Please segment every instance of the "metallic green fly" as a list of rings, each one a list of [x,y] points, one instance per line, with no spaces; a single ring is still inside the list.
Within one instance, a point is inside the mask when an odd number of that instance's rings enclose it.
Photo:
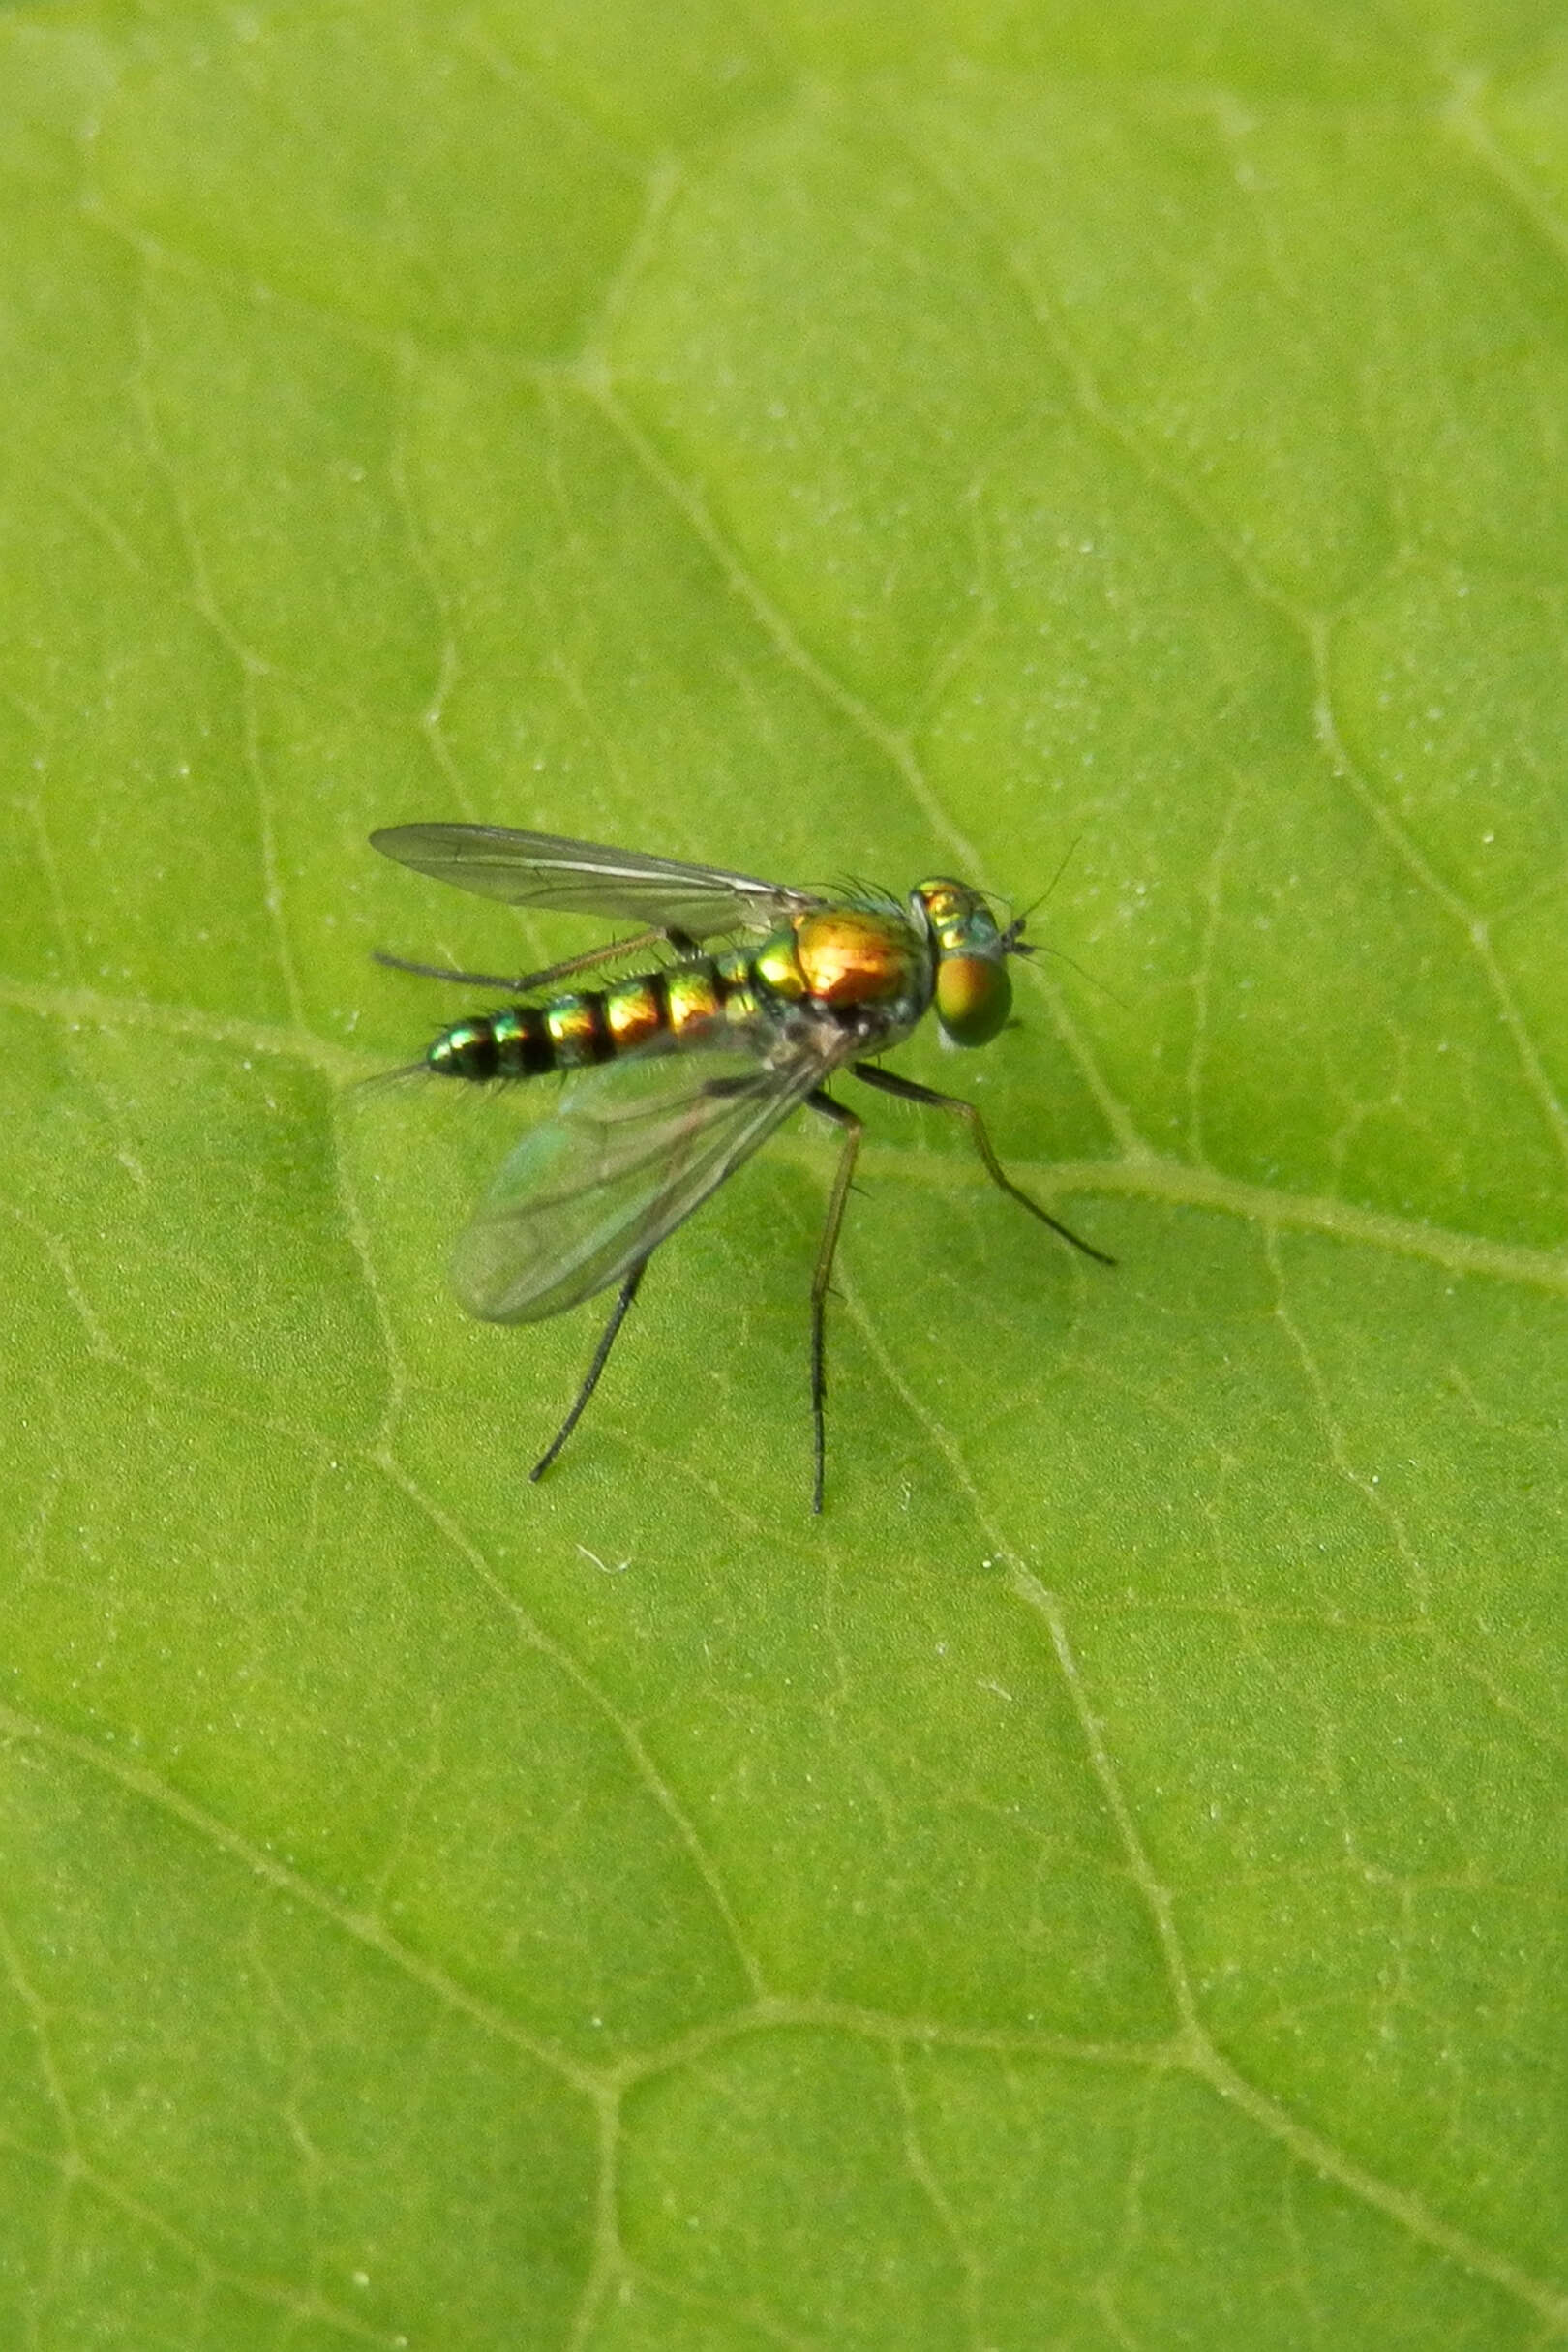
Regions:
[[[1022,917],[1002,928],[982,893],[946,877],[919,883],[905,900],[859,886],[832,895],[563,838],[490,827],[435,823],[382,829],[371,844],[388,858],[462,890],[515,905],[603,917],[642,925],[636,934],[517,979],[447,970],[383,954],[381,962],[519,1000],[445,1029],[417,1067],[470,1082],[567,1073],[556,1111],[516,1144],[455,1250],[450,1273],[458,1301],[476,1317],[508,1324],[545,1320],[618,1283],[618,1295],[575,1402],[530,1475],[536,1481],[556,1459],[588,1402],[654,1250],[797,1108],[807,1103],[837,1125],[843,1140],[811,1285],[812,1509],[822,1511],[825,1468],[826,1310],[832,1261],[864,1128],[826,1088],[843,1068],[878,1091],[961,1118],[993,1183],[1073,1248],[1105,1266],[1115,1262],[1059,1221],[1007,1178],[976,1107],[874,1067],[869,1060],[905,1040],[930,1008],[952,1041],[974,1047],[993,1040],[1011,1010],[1009,958],[1028,954]],[[562,990],[560,983],[596,967],[656,950],[666,960],[599,988]],[[703,943],[728,938],[738,943],[709,953]]]

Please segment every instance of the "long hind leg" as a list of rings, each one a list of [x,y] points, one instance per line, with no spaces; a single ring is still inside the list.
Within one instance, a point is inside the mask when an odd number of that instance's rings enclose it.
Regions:
[[[537,1482],[559,1455],[586,1408],[595,1389],[621,1326],[634,1300],[648,1262],[647,1256],[636,1263],[624,1279],[613,1310],[600,1338],[585,1378],[570,1408],[551,1443],[529,1472],[530,1482]]]
[[[528,994],[565,979],[664,943],[674,947],[678,956],[691,952],[693,945],[682,933],[651,928],[635,935],[579,954],[528,975],[499,975],[474,972],[405,958],[378,949],[371,950],[372,960],[388,969],[516,996]]]

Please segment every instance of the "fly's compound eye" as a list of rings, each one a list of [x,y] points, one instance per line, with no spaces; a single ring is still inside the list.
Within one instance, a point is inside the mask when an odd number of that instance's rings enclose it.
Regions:
[[[978,1047],[991,1040],[1006,1023],[1011,1011],[1012,996],[1010,980],[1005,966],[994,957],[958,953],[940,957],[935,981],[935,1007],[942,1029],[956,1044]]]

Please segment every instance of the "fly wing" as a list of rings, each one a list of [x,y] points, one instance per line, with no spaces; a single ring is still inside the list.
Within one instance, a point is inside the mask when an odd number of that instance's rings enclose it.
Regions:
[[[372,846],[388,857],[451,886],[513,904],[618,918],[699,939],[739,928],[767,931],[786,916],[822,903],[817,894],[739,875],[564,838],[486,826],[432,823],[384,828],[371,835]]]
[[[761,1028],[675,1052],[644,1052],[572,1079],[555,1115],[524,1135],[452,1252],[451,1277],[460,1303],[481,1319],[510,1323],[542,1320],[617,1282],[708,1197],[853,1049],[830,1030],[791,1040]]]

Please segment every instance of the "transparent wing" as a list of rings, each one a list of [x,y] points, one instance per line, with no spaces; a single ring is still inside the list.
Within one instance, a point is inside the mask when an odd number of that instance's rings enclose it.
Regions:
[[[784,916],[822,903],[817,894],[742,876],[569,839],[493,827],[434,823],[384,828],[371,835],[372,846],[388,857],[451,886],[508,903],[621,918],[700,940],[735,928],[769,929]]]
[[[571,1081],[555,1115],[524,1135],[452,1252],[451,1277],[459,1300],[473,1315],[498,1322],[535,1321],[566,1310],[615,1282],[678,1225],[854,1048],[830,1029],[787,1041],[769,1028],[677,1051],[645,1053],[585,1072]]]

